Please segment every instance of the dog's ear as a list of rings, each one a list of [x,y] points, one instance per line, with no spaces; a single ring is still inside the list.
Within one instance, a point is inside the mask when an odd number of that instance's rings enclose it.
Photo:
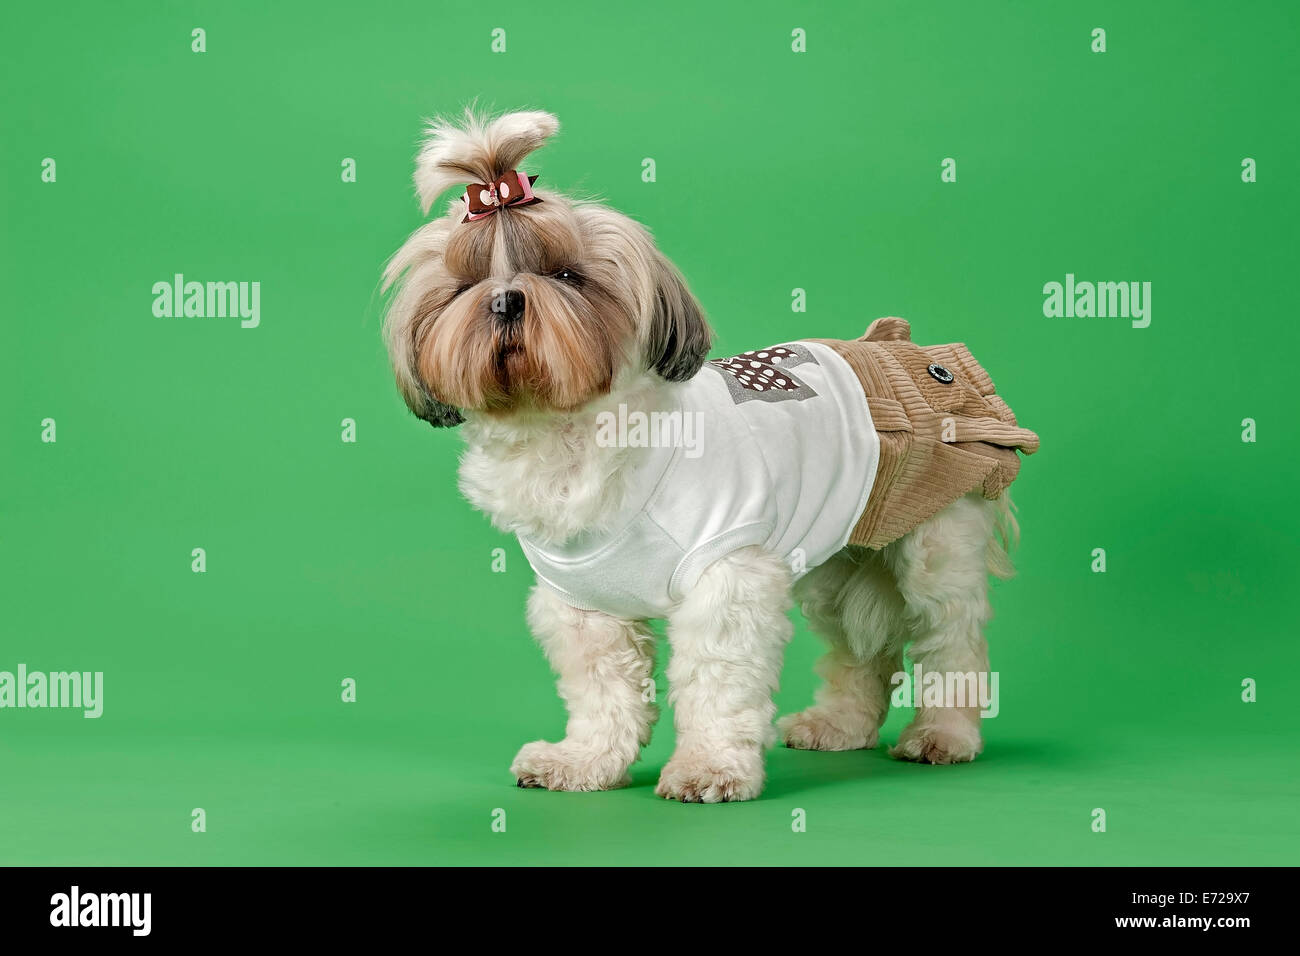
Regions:
[[[430,392],[419,373],[417,365],[417,350],[415,342],[409,331],[395,347],[390,341],[390,351],[396,382],[403,398],[411,412],[434,427],[452,427],[463,423],[465,419],[460,409],[439,400]],[[410,320],[406,328],[413,329],[417,323]]]
[[[416,368],[414,345],[410,344],[400,348],[392,349],[393,369],[398,389],[411,412],[434,427],[452,427],[463,423],[465,419],[460,409],[440,401],[431,394],[421,379]]]
[[[385,266],[382,291],[396,290],[385,312],[383,332],[398,389],[411,412],[435,427],[451,427],[465,420],[459,408],[441,402],[431,395],[418,373],[416,339],[424,309],[422,271],[433,269],[441,258],[451,224],[446,218],[425,225],[414,233]]]
[[[583,263],[602,287],[612,291],[636,318],[639,328],[639,346],[644,367],[669,381],[685,381],[694,377],[704,363],[712,343],[712,334],[701,306],[672,262],[659,250],[647,229],[627,216],[595,201],[576,204],[574,210],[582,230],[586,254]]]
[[[441,402],[432,397],[427,391],[421,388],[419,396],[411,397],[404,393],[408,406],[414,414],[434,427],[453,427],[463,423],[465,419],[460,409]]]
[[[676,268],[661,254],[657,254],[657,278],[646,348],[648,366],[667,381],[680,382],[693,378],[703,365],[712,344],[712,333],[699,303]]]

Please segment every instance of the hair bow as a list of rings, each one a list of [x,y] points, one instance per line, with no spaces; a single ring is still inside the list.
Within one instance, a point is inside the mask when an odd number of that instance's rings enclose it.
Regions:
[[[486,184],[480,183],[470,183],[463,198],[468,209],[462,222],[483,218],[506,206],[525,205],[542,201],[532,193],[531,185],[538,178],[513,169],[506,172],[494,182]]]

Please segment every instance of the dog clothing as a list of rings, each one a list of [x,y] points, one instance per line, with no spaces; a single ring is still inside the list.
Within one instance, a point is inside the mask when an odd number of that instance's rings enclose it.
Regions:
[[[876,320],[859,340],[803,340],[707,362],[696,376],[677,390],[678,405],[632,424],[632,413],[620,412],[617,438],[640,449],[624,505],[608,530],[545,546],[520,535],[521,545],[540,582],[573,606],[632,619],[666,617],[712,563],[743,547],[758,545],[788,561],[796,579],[849,544],[883,548],[973,489],[996,499],[1018,474],[1020,452],[1035,452],[1039,437],[1018,425],[1009,407],[995,394],[992,380],[962,344],[916,347],[905,319],[887,318]]]

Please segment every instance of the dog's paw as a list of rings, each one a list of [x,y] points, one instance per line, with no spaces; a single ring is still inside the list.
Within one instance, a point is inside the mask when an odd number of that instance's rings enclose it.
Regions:
[[[903,730],[896,745],[890,749],[890,755],[898,759],[933,764],[948,764],[972,761],[981,753],[983,746],[979,729],[963,718],[938,724],[932,723],[919,724],[914,722]]]
[[[569,791],[589,791],[613,789],[626,785],[629,781],[626,764],[621,758],[608,752],[564,741],[557,743],[539,740],[522,746],[510,767],[519,787]]]
[[[686,803],[713,803],[750,800],[756,798],[762,790],[764,779],[761,753],[744,753],[721,756],[702,754],[674,755],[664,767],[655,791],[657,796]]]
[[[777,723],[778,732],[786,746],[793,749],[824,751],[842,751],[874,748],[878,742],[878,733],[875,729],[868,730],[865,717],[858,719],[851,715],[833,711],[821,706],[813,706],[801,712],[783,717]]]

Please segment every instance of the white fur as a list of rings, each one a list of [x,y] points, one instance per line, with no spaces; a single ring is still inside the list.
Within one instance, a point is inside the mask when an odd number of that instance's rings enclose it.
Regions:
[[[662,771],[656,794],[685,802],[712,802],[753,799],[761,791],[764,779],[763,750],[773,742],[774,693],[777,689],[785,647],[793,632],[787,612],[790,606],[790,570],[779,557],[756,547],[743,548],[711,565],[667,620],[671,652],[668,675],[677,736],[675,752]]]
[[[528,621],[558,677],[558,690],[570,713],[564,740],[556,744],[540,740],[523,746],[510,767],[520,786],[562,790],[603,790],[626,784],[627,770],[649,739],[657,711],[650,693],[653,667],[654,637],[644,623],[619,620],[599,612],[578,610],[567,605],[546,588],[536,587],[529,600]]]
[[[987,672],[988,658],[983,629],[992,614],[988,599],[988,573],[1011,574],[1001,529],[1014,526],[1008,497],[992,502],[970,493],[880,552],[850,547],[800,581],[796,592],[809,622],[830,646],[818,669],[825,682],[812,708],[783,719],[779,727],[787,745],[803,749],[838,750],[874,747],[888,708],[891,675],[900,671],[903,648],[910,640],[909,657],[931,672]],[[934,763],[951,763],[972,760],[982,751],[978,708],[918,708],[914,718],[890,753],[899,758]]]
[[[625,501],[630,478],[648,450],[597,445],[597,415],[620,406],[649,413],[675,407],[674,388],[697,372],[711,342],[706,320],[680,274],[641,226],[611,209],[547,192],[542,204],[522,208],[519,221],[503,220],[470,272],[467,290],[491,275],[503,289],[531,288],[525,323],[528,358],[544,362],[547,375],[524,376],[522,399],[507,408],[493,406],[475,376],[448,379],[461,398],[433,387],[447,370],[497,374],[520,355],[483,333],[494,317],[473,293],[462,299],[444,265],[460,234],[463,209],[454,198],[442,218],[419,229],[388,263],[384,287],[397,287],[384,325],[398,386],[412,411],[436,426],[463,421],[467,447],[459,470],[462,493],[500,528],[545,544],[564,543],[586,532],[610,530]],[[830,750],[874,747],[889,706],[889,682],[909,641],[913,660],[934,671],[986,671],[987,574],[1010,575],[1006,549],[1016,533],[1007,498],[994,503],[970,494],[880,552],[849,547],[804,577],[793,590],[812,626],[831,646],[818,668],[825,681],[813,706],[780,722],[781,736],[790,747]],[[781,556],[750,546],[715,562],[669,614],[669,680],[677,733],[676,751],[662,772],[656,793],[688,803],[752,799],[764,785],[763,751],[774,740],[772,699],[791,629],[792,577]],[[564,740],[524,745],[511,767],[520,785],[560,790],[593,790],[620,786],[649,735],[657,712],[648,695],[655,643],[645,623],[570,607],[540,587],[529,598],[528,621],[555,671],[570,716]],[[533,111],[486,119],[469,112],[462,124],[434,121],[418,158],[415,181],[424,211],[451,185],[488,181],[519,164],[559,128],[554,116]],[[891,752],[899,758],[945,764],[974,758],[982,749],[977,711],[921,707]],[[584,333],[604,329],[620,336],[595,352],[602,362],[574,370]],[[563,393],[553,387],[568,374],[591,387]],[[556,266],[576,267],[584,282],[565,286]],[[518,239],[532,224],[534,241],[511,251],[506,233]],[[572,337],[553,341],[544,334],[557,326]],[[527,391],[567,396],[547,404]],[[497,367],[486,363],[488,347],[500,349]],[[535,244],[544,241],[552,256],[539,256]],[[464,344],[478,334],[480,352]]]
[[[604,530],[623,504],[629,478],[648,449],[606,447],[596,444],[597,418],[602,412],[616,412],[620,403],[639,409],[668,408],[672,386],[647,373],[623,375],[609,394],[572,413],[532,412],[505,417],[469,413],[463,429],[468,445],[460,467],[460,490],[473,505],[488,514],[501,531],[525,535],[543,544],[563,542],[585,531]]]
[[[932,671],[988,671],[984,626],[991,614],[987,596],[988,571],[1010,572],[999,531],[1010,520],[1007,500],[991,502],[971,493],[880,552],[848,547],[803,578],[793,590],[811,626],[831,645],[818,668],[825,682],[813,707],[780,722],[781,737],[791,748],[834,750],[873,748],[888,710],[890,676],[901,669],[902,649],[911,641],[910,658]],[[669,617],[669,679],[677,733],[677,747],[655,791],[666,798],[698,803],[750,799],[759,794],[764,778],[762,752],[772,739],[773,693],[777,687],[784,649],[790,637],[791,575],[779,556],[748,547],[712,565]],[[595,413],[623,401],[634,407],[661,406],[667,385],[637,376],[627,387],[577,413],[518,419],[470,418],[460,481],[467,496],[502,528],[560,541],[586,528],[603,527],[621,505],[636,450],[602,448],[593,441]],[[621,785],[640,745],[648,741],[655,711],[639,697],[650,672],[652,641],[643,623],[570,608],[544,588],[530,598],[529,621],[559,676],[560,692],[571,712],[568,734],[561,743],[536,742],[523,747],[512,768],[522,785],[567,790],[601,789]],[[902,759],[944,764],[972,760],[982,749],[977,709],[920,708],[890,753]]]

